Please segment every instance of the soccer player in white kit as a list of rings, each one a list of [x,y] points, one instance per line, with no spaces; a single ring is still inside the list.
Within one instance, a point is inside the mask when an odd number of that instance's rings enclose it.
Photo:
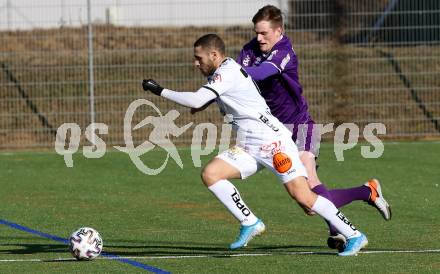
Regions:
[[[208,78],[208,83],[195,92],[179,92],[163,88],[152,79],[144,80],[142,84],[144,89],[184,106],[197,109],[202,107],[214,99],[217,103],[222,113],[230,117],[232,126],[237,132],[237,144],[232,148],[221,153],[210,161],[203,169],[201,176],[204,183],[208,188],[241,224],[240,233],[235,242],[230,245],[230,249],[236,249],[246,246],[253,237],[259,235],[265,231],[265,223],[258,219],[246,204],[236,188],[228,179],[244,179],[265,167],[271,170],[280,180],[291,197],[305,210],[315,212],[333,225],[347,240],[344,250],[337,255],[344,256],[356,255],[358,251],[368,244],[366,236],[357,230],[339,210],[329,200],[312,192],[307,183],[307,173],[299,158],[298,150],[291,138],[291,132],[275,117],[271,115],[269,108],[252,79],[234,60],[225,56],[225,45],[222,39],[215,34],[208,34],[199,38],[194,44],[194,52],[195,64],[202,74]]]

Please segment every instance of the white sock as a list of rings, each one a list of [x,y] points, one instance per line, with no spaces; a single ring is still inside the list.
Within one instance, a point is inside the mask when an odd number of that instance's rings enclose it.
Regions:
[[[312,207],[312,210],[328,221],[332,225],[343,235],[347,238],[353,237],[354,236],[358,236],[360,233],[342,213],[336,208],[332,202],[322,196],[318,195],[318,197],[316,201]]]
[[[245,204],[238,191],[232,183],[227,180],[219,180],[208,188],[220,201],[234,216],[241,224],[246,226],[255,224],[258,220],[256,216],[250,211],[249,207]]]

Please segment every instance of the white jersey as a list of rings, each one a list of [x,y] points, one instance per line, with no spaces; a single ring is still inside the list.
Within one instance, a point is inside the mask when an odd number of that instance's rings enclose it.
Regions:
[[[227,162],[239,170],[242,178],[249,176],[265,166],[272,171],[284,182],[288,182],[299,176],[307,177],[306,171],[300,160],[297,148],[291,137],[291,132],[275,117],[271,115],[269,108],[252,79],[233,59],[227,58],[208,79],[208,83],[196,92],[178,92],[167,89],[162,90],[161,96],[185,106],[198,109],[215,98],[221,111],[231,118],[231,122],[237,131],[237,145],[221,153],[218,157]]]
[[[221,112],[225,115],[231,116],[233,125],[237,126],[236,130],[245,132],[247,136],[259,139],[263,139],[268,134],[269,136],[291,134],[289,130],[275,117],[270,112],[269,108],[260,93],[258,88],[252,79],[240,65],[230,58],[227,58],[208,79],[208,83],[202,87],[210,90],[216,94],[216,100],[219,106]]]

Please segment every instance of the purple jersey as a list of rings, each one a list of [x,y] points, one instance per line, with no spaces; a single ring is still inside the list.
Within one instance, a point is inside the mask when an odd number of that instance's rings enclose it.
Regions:
[[[299,82],[297,69],[298,63],[297,57],[290,41],[285,35],[281,40],[277,42],[269,53],[262,53],[259,48],[259,44],[255,38],[243,47],[237,61],[241,65],[245,68],[248,67],[258,66],[263,63],[267,63],[275,67],[278,71],[278,73],[267,78],[256,82],[273,115],[277,117],[283,124],[300,124],[313,122],[308,111],[308,106],[302,94],[302,87]]]

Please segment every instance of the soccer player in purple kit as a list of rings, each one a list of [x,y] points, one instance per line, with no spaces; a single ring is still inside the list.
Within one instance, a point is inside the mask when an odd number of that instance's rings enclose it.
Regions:
[[[283,20],[281,10],[274,6],[268,5],[260,9],[254,16],[252,20],[256,37],[246,44],[241,51],[237,61],[256,82],[273,115],[286,125],[292,128],[292,139],[297,143],[300,154],[300,158],[308,173],[308,183],[313,192],[330,200],[339,208],[356,200],[364,201],[373,206],[379,211],[385,220],[391,220],[391,210],[389,205],[382,195],[380,183],[377,179],[371,179],[361,186],[347,189],[334,189],[328,190],[324,184],[319,180],[316,170],[316,159],[319,153],[319,144],[321,137],[319,131],[309,112],[307,103],[302,94],[302,87],[298,78],[298,59],[289,38],[283,34]],[[346,240],[336,229],[329,224],[330,234],[327,242],[330,248],[342,249]]]

